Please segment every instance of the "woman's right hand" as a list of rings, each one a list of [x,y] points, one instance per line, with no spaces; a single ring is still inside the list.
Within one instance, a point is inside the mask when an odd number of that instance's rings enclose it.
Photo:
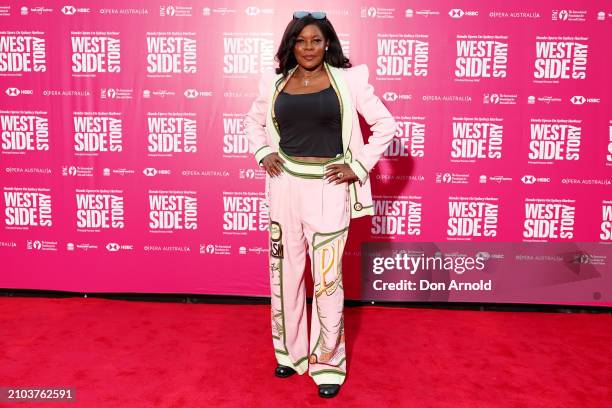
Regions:
[[[269,154],[262,159],[262,165],[265,169],[268,174],[272,177],[279,176],[283,170],[281,166],[285,161],[275,152]]]

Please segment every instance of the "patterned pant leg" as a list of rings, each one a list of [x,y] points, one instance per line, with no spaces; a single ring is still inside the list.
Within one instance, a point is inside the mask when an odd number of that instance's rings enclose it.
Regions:
[[[346,184],[334,185],[323,180],[320,189],[321,206],[313,205],[306,212],[304,232],[308,242],[314,287],[311,322],[309,366],[309,374],[317,384],[343,384],[346,374],[346,352],[344,330],[344,291],[342,281],[342,257],[348,233],[348,226],[350,219],[348,189]]]
[[[272,335],[275,354],[278,363],[293,368],[300,374],[306,373],[308,366],[308,343],[306,297],[304,274],[306,251],[306,243],[292,193],[295,189],[295,177],[284,173],[277,177],[273,178],[269,181],[270,239],[270,248],[269,261],[270,271]]]

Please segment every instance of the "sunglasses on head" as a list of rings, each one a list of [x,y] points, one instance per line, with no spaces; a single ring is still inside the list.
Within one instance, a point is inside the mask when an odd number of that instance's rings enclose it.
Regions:
[[[307,11],[296,11],[292,14],[294,18],[299,19],[305,17],[309,15],[318,20],[327,18],[326,17],[326,13],[322,11],[317,11],[313,12]]]

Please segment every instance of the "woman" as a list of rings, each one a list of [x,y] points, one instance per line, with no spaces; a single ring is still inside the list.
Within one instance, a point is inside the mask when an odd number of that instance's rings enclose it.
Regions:
[[[343,53],[336,32],[324,12],[295,12],[285,31],[275,58],[280,64],[275,73],[263,74],[259,83],[259,93],[245,119],[245,131],[258,164],[266,169],[266,193],[270,214],[270,269],[272,334],[277,366],[274,375],[281,377],[308,372],[318,386],[320,397],[335,397],[346,376],[346,357],[343,307],[344,297],[341,260],[351,218],[374,214],[368,175],[394,136],[396,126],[393,117],[376,96],[368,82],[368,69],[366,65],[352,66]],[[307,249],[311,262],[314,287],[310,341],[307,332],[306,296],[303,275]],[[373,132],[365,146],[360,130],[357,112],[362,114]]]

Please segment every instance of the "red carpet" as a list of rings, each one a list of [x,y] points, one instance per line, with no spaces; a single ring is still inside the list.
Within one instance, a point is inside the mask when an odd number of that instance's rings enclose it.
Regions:
[[[0,386],[71,386],[76,388],[77,403],[19,403],[12,406],[122,407],[300,407],[307,406],[386,407],[573,407],[612,407],[612,316],[608,314],[570,314],[458,311],[372,307],[346,308],[346,335],[348,350],[348,376],[336,399],[327,400],[318,398],[316,385],[307,374],[279,380],[272,375],[275,366],[269,329],[269,305],[218,305],[137,302],[94,299],[0,298]]]

